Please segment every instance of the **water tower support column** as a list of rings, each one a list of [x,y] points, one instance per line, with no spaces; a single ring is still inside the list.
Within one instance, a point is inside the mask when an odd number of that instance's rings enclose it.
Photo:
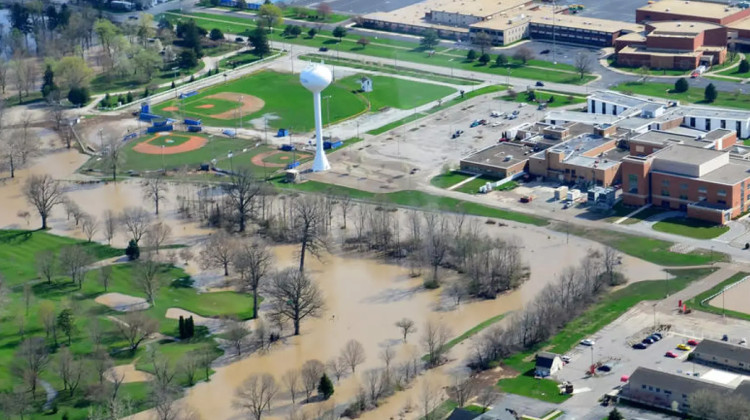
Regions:
[[[313,172],[327,171],[331,168],[324,150],[324,142],[322,126],[321,93],[317,91],[313,93],[315,120],[316,146],[316,152],[312,168]]]

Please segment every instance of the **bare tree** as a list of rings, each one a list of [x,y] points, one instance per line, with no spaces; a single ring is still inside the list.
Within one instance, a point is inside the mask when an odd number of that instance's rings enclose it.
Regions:
[[[475,390],[475,384],[469,376],[464,374],[456,374],[453,379],[453,384],[451,388],[454,399],[458,404],[459,407],[463,407],[473,395]]]
[[[532,50],[527,47],[523,46],[524,47],[520,47],[514,54],[513,57],[517,60],[521,61],[523,65],[526,65],[528,61],[534,58],[534,54]]]
[[[348,368],[345,361],[334,357],[326,362],[326,368],[331,375],[335,377],[338,382],[342,376],[344,376]]]
[[[108,244],[110,246],[112,240],[116,234],[118,229],[118,218],[112,210],[107,210],[104,214],[102,221],[103,232]]]
[[[99,271],[99,275],[98,279],[103,288],[105,293],[107,292],[110,281],[111,282],[113,271],[112,265],[106,265],[101,267]]]
[[[442,363],[444,356],[447,351],[446,344],[450,337],[450,332],[444,324],[431,320],[426,323],[422,340],[424,348],[427,351],[428,365],[432,366],[436,366]]]
[[[301,244],[299,254],[300,258],[299,271],[303,271],[306,254],[309,253],[319,259],[321,251],[326,250],[325,233],[325,224],[327,216],[324,214],[323,205],[320,198],[315,196],[305,196],[298,198],[294,203],[295,225],[297,241]]]
[[[35,261],[36,259],[37,272],[40,278],[47,281],[48,284],[51,284],[52,279],[55,277],[57,264],[55,253],[50,250],[46,250],[40,252],[36,254]]]
[[[17,378],[22,378],[28,389],[31,393],[34,400],[35,398],[35,393],[40,376],[46,368],[49,362],[49,355],[46,344],[43,338],[37,337],[31,337],[22,341],[15,355],[12,369]]]
[[[281,381],[286,389],[289,393],[292,400],[292,404],[296,403],[295,402],[296,394],[298,393],[301,381],[300,379],[301,373],[299,369],[288,369],[284,374],[281,379]]]
[[[391,370],[391,365],[396,355],[396,354],[392,347],[389,345],[384,349],[383,349],[379,355],[380,358],[383,362],[385,366],[385,372],[389,377]]]
[[[79,291],[82,287],[82,283],[85,278],[87,266],[93,262],[93,257],[82,245],[70,245],[61,249],[59,259],[60,267],[64,273],[70,277],[73,283],[78,285]]]
[[[382,395],[384,394],[386,386],[385,381],[385,375],[382,369],[372,369],[365,372],[363,380],[367,391],[371,406],[377,406]]]
[[[135,267],[133,271],[133,278],[139,289],[146,295],[148,302],[152,305],[154,305],[156,296],[161,284],[161,268],[158,262],[149,257],[141,259],[135,263]]]
[[[459,305],[461,301],[467,294],[466,288],[462,282],[455,280],[450,283],[446,290],[447,294],[452,298],[457,306]]]
[[[128,312],[120,321],[114,323],[118,331],[128,343],[130,351],[134,354],[140,344],[149,336],[158,330],[158,322],[154,319],[142,312]]]
[[[23,298],[25,306],[25,315],[28,316],[29,314],[29,309],[34,296],[33,290],[30,282],[25,282],[23,285]]]
[[[366,359],[364,348],[360,342],[356,340],[352,339],[347,342],[345,346],[342,350],[340,356],[342,360],[346,362],[347,366],[350,368],[352,373],[355,373],[356,366],[363,363]]]
[[[718,418],[716,414],[719,404],[720,395],[709,390],[698,390],[688,396],[691,417],[698,419],[709,419]]]
[[[611,247],[605,247],[602,256],[602,261],[603,271],[610,285],[613,286],[618,284],[618,275],[616,267],[619,263],[621,257],[615,249]]]
[[[229,275],[229,267],[236,252],[237,246],[237,241],[224,231],[218,231],[208,237],[200,254],[200,258],[201,268],[206,269],[223,267],[225,277]]]
[[[147,231],[152,219],[152,217],[146,210],[141,207],[127,207],[121,212],[120,221],[135,243],[138,244]]]
[[[438,420],[437,413],[433,413],[440,403],[440,389],[438,385],[428,380],[422,382],[419,396],[424,420]]]
[[[343,229],[347,229],[347,214],[349,210],[354,204],[352,200],[351,196],[347,195],[340,199],[339,203],[341,208],[342,215]]]
[[[490,407],[490,406],[497,398],[497,394],[493,388],[494,387],[485,387],[479,394],[477,398],[477,403],[481,406],[483,410],[482,412],[486,412]]]
[[[99,229],[99,223],[95,216],[86,214],[83,218],[81,224],[81,229],[86,237],[88,242],[92,241],[93,237]]]
[[[259,310],[258,301],[259,291],[263,283],[267,278],[273,263],[273,258],[268,246],[259,240],[255,240],[240,244],[232,257],[234,267],[239,275],[239,283],[240,289],[253,294],[253,319],[257,319]]]
[[[266,373],[261,375],[255,374],[247,378],[236,392],[236,397],[233,404],[236,408],[242,409],[248,411],[255,420],[261,420],[263,414],[270,411],[272,402],[278,391],[278,386],[272,375]]]
[[[590,55],[585,53],[578,53],[575,58],[574,66],[579,74],[581,80],[586,74],[590,72],[593,62],[593,61]]]
[[[425,254],[426,258],[433,270],[431,281],[424,284],[431,288],[439,287],[438,269],[448,255],[451,240],[448,234],[448,221],[443,215],[436,213],[425,213],[424,217],[426,224],[426,232],[424,246]]]
[[[183,374],[184,374],[189,386],[195,385],[196,379],[196,374],[200,366],[199,357],[191,351],[187,353],[184,357],[182,357],[180,362],[179,367]]]
[[[92,364],[91,366],[96,374],[99,383],[102,384],[104,380],[105,374],[114,364],[114,363],[109,354],[105,349],[99,348],[94,351],[90,358],[89,358]]]
[[[232,209],[234,218],[236,219],[239,232],[244,232],[248,221],[252,214],[255,198],[261,193],[261,183],[254,179],[250,170],[239,169],[230,176],[230,182],[224,188]]]
[[[414,321],[408,318],[402,318],[401,320],[397,321],[395,325],[400,329],[403,337],[403,341],[406,342],[408,334],[413,333],[417,331]]]
[[[112,137],[107,139],[101,152],[105,167],[111,170],[113,180],[116,181],[117,171],[122,164],[125,158],[124,150],[122,149],[123,143],[119,138]]]
[[[62,203],[63,197],[62,189],[58,181],[54,180],[50,175],[33,175],[29,177],[24,186],[23,192],[29,204],[35,207],[42,220],[42,224],[41,229],[47,229],[47,220],[51,212],[55,206]]]
[[[147,177],[141,184],[142,191],[144,199],[151,200],[154,205],[156,215],[159,215],[159,207],[161,202],[166,201],[166,195],[169,190],[167,182],[162,174],[157,174],[159,175]]]
[[[306,399],[309,401],[311,394],[316,388],[325,370],[325,366],[321,361],[313,359],[314,360],[309,360],[304,363],[301,369],[301,375],[303,388],[305,389]]]
[[[58,355],[56,370],[62,381],[64,386],[63,390],[68,390],[70,396],[73,396],[80,383],[84,371],[82,362],[74,358],[72,353],[68,347],[63,347]]]
[[[158,221],[151,224],[144,235],[144,241],[149,250],[155,251],[158,255],[162,246],[171,239],[172,229],[164,222]]]
[[[0,57],[0,86],[1,92],[4,96],[9,79],[8,75],[10,67],[9,63],[5,58]]]
[[[212,344],[208,344],[203,347],[197,350],[196,356],[200,366],[204,370],[205,380],[209,380],[209,377],[213,360],[217,357]]]
[[[225,335],[226,338],[229,342],[235,349],[238,356],[241,356],[242,347],[246,340],[250,332],[246,327],[244,323],[234,320],[227,320],[225,330],[226,330]]]
[[[315,317],[321,314],[324,308],[324,302],[322,294],[317,286],[305,273],[289,268],[273,276],[267,288],[267,294],[271,300],[272,312],[281,317],[292,321],[294,325],[294,335],[300,335],[300,324],[303,319],[309,316]]]
[[[194,258],[194,255],[190,248],[186,247],[179,250],[179,258],[183,260],[185,265],[188,265],[190,261]]]
[[[48,339],[51,335],[53,339],[54,346],[57,346],[57,332],[56,328],[57,324],[57,316],[55,310],[55,305],[51,301],[45,300],[40,303],[39,308],[39,317],[45,329],[46,336]]]

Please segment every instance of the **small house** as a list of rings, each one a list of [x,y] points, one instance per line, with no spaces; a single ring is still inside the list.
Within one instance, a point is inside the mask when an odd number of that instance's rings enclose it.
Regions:
[[[553,375],[563,367],[563,362],[560,355],[548,352],[541,352],[536,355],[535,375],[541,377],[547,377]]]

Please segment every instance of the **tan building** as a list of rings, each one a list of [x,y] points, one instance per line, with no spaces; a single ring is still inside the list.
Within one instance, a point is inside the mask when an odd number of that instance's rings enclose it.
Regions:
[[[460,169],[465,172],[485,175],[499,179],[503,179],[517,174],[526,170],[528,162],[528,156],[531,152],[531,149],[518,143],[510,143],[506,142],[493,145],[469,156],[460,161]]]
[[[732,344],[726,342],[706,339],[699,343],[692,353],[693,360],[696,362],[718,367],[722,369],[735,371],[743,373],[750,373],[750,349],[744,346]]]

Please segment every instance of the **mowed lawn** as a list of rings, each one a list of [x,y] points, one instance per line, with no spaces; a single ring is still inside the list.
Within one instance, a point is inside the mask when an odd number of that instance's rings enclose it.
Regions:
[[[631,93],[680,101],[684,103],[690,103],[711,106],[745,109],[750,109],[750,95],[744,94],[737,94],[730,92],[718,91],[718,97],[714,102],[708,103],[704,101],[704,88],[692,87],[686,92],[678,93],[673,91],[674,85],[665,83],[652,83],[628,82],[616,85],[612,89],[622,92]]]
[[[178,106],[181,110],[192,115],[200,114],[201,115],[214,115],[239,108],[241,106],[241,102],[217,98],[200,97],[200,98],[193,100],[189,99],[185,100],[180,104]],[[239,114],[236,115],[239,119]]]
[[[217,108],[207,109],[197,108],[207,96],[223,92],[253,95],[263,100],[265,104],[261,110],[247,115],[242,115],[243,124],[248,124],[252,120],[268,116],[268,126],[272,128],[286,128],[296,132],[306,132],[314,129],[313,95],[300,84],[298,75],[266,71],[261,71],[246,77],[201,90],[199,94],[186,100],[181,112],[186,116],[202,119],[205,125],[224,127],[239,126],[240,116],[226,119],[215,118],[210,116],[218,113]],[[321,93],[324,98],[322,102],[324,124],[334,123],[354,116],[366,110],[365,98],[351,91],[349,83],[344,80],[333,83]],[[180,106],[179,100],[173,99],[154,106],[154,113],[165,116],[178,117],[180,113],[175,111],[165,111],[164,108]]]
[[[137,172],[158,171],[164,167],[168,170],[177,170],[186,167],[191,170],[197,170],[202,163],[208,163],[213,159],[220,159],[226,157],[229,151],[235,151],[254,147],[256,142],[252,140],[236,139],[221,137],[214,137],[209,139],[207,144],[199,149],[183,153],[163,155],[159,154],[144,154],[132,150],[136,145],[150,138],[145,136],[128,142],[124,147],[123,161],[118,169],[119,173],[125,173],[131,170]],[[105,175],[109,175],[110,170],[106,168],[103,161],[93,157],[80,169],[84,172],[88,170],[100,171]],[[205,134],[200,137],[207,137]]]
[[[418,82],[392,77],[383,76],[361,75],[358,75],[342,79],[342,83],[346,83],[352,90],[356,90],[360,88],[360,78],[367,77],[371,79],[373,84],[373,92],[361,93],[371,102],[371,111],[377,111],[383,108],[388,107],[403,109],[411,109],[434,101],[456,92],[456,89],[447,86]]]
[[[662,232],[684,236],[697,239],[713,239],[729,231],[729,227],[692,218],[676,217],[665,219],[654,224],[652,229]]]

